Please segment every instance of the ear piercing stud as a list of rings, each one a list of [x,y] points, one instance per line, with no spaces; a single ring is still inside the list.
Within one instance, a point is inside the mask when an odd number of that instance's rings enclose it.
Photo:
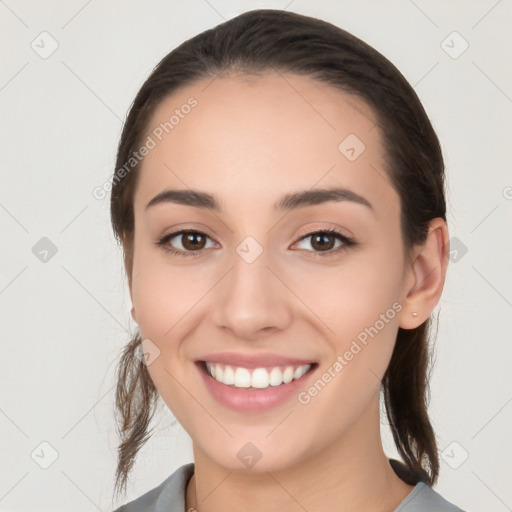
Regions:
[[[412,316],[415,317],[419,316],[418,315],[418,313],[416,312],[412,312]]]

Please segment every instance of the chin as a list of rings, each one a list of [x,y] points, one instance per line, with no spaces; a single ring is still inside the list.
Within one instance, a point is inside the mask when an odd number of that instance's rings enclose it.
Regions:
[[[252,474],[259,474],[269,472],[277,472],[286,470],[293,466],[300,463],[308,457],[306,453],[299,453],[297,448],[289,445],[285,446],[279,443],[273,443],[263,439],[266,434],[262,436],[262,441],[255,440],[254,442],[244,440],[238,442],[232,439],[229,443],[213,451],[209,448],[202,453],[216,464],[230,471]],[[301,446],[310,446],[310,443],[303,442]]]

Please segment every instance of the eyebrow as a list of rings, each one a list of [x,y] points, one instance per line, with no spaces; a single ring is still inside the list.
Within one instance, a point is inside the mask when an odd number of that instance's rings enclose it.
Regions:
[[[276,212],[287,212],[298,208],[330,202],[335,202],[348,201],[363,205],[374,211],[372,204],[366,199],[358,194],[348,189],[342,188],[325,188],[323,189],[315,189],[290,193],[285,195],[277,202],[272,206]],[[215,196],[205,192],[187,189],[188,190],[169,189],[161,192],[151,199],[144,209],[146,210],[155,205],[166,203],[172,203],[185,205],[203,209],[207,209],[217,212],[222,212],[220,202]]]

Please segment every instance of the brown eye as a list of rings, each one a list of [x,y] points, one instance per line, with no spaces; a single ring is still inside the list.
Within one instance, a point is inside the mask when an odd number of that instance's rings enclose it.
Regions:
[[[201,254],[201,251],[206,248],[215,246],[215,244],[207,234],[194,230],[183,230],[166,235],[157,242],[157,245],[162,247],[166,251],[181,256],[193,256]],[[211,244],[207,247],[208,240]]]
[[[206,237],[200,233],[196,232],[185,232],[178,236],[182,237],[181,239],[183,247],[187,250],[193,251],[203,249],[206,241]]]
[[[299,240],[298,244],[304,244],[309,241],[308,245],[312,248],[304,247],[307,251],[312,253],[315,256],[325,256],[334,255],[343,250],[356,245],[355,241],[335,229],[327,229],[310,233]]]
[[[319,233],[317,234],[311,235],[311,245],[315,250],[322,251],[329,250],[334,248],[335,242],[337,237],[331,234],[323,233]]]

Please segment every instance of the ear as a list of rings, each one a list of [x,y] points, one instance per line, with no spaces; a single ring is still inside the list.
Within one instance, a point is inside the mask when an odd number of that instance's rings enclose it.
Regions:
[[[137,318],[136,317],[136,313],[134,304],[133,299],[132,286],[131,281],[130,279],[128,285],[129,289],[130,299],[132,304],[131,313],[132,319],[138,324]]]
[[[403,307],[399,315],[399,326],[404,329],[413,329],[425,322],[439,301],[444,286],[449,254],[449,235],[445,221],[440,218],[435,218],[429,224],[429,228],[426,240],[422,245],[416,246],[413,260],[404,280],[403,296],[401,302]],[[413,316],[414,311],[417,315]]]

